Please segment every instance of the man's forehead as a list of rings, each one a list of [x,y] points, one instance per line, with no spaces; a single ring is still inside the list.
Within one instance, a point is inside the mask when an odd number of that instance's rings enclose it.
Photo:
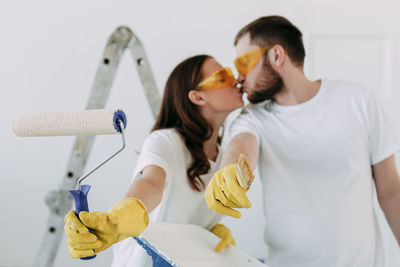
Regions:
[[[241,37],[238,41],[236,47],[237,56],[239,56],[249,51],[259,48],[256,44],[251,44],[250,34],[248,33],[247,33]]]

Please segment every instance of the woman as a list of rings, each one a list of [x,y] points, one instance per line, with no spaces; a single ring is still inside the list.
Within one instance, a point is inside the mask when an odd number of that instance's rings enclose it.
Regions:
[[[158,221],[187,224],[193,224],[209,229],[223,239],[215,250],[220,250],[229,244],[234,242],[227,228],[219,224],[220,215],[208,209],[204,199],[203,192],[213,173],[218,170],[222,154],[219,146],[221,139],[219,130],[228,114],[243,105],[242,92],[236,86],[236,81],[229,68],[224,68],[213,58],[207,55],[198,55],[185,60],[173,70],[167,81],[159,115],[150,135],[146,138],[134,172],[134,180],[129,189],[125,199],[115,204],[109,212],[82,212],[78,215],[82,223],[76,217],[74,211],[70,211],[65,218],[65,230],[68,237],[68,244],[71,256],[75,258],[86,257],[104,250],[113,244],[119,242],[115,247],[113,266],[151,266],[151,261],[142,249],[133,249],[137,243],[130,237],[140,235],[148,223],[148,212],[151,221]],[[94,233],[89,233],[86,227],[92,228]]]

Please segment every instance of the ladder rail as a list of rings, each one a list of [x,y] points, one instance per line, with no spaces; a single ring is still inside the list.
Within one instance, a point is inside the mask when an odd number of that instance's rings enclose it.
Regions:
[[[124,51],[128,48],[131,52],[149,104],[154,118],[158,115],[161,100],[145,51],[139,38],[127,27],[123,26],[117,28],[108,40],[103,55],[102,60],[99,65],[87,104],[85,109],[101,109],[105,107],[117,69]],[[50,210],[50,216],[47,222],[47,228],[44,234],[35,262],[33,266],[38,267],[52,267],[54,262],[63,233],[64,223],[64,216],[70,210],[73,203],[73,199],[68,190],[74,189],[78,179],[83,173],[89,155],[94,141],[94,136],[78,136],[75,140],[61,185],[59,190],[50,191],[46,197],[45,201]]]

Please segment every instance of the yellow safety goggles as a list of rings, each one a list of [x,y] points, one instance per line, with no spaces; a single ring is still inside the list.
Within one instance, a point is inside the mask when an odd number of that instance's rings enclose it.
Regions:
[[[211,90],[224,88],[232,86],[234,86],[236,82],[236,80],[232,71],[229,67],[225,67],[213,73],[205,79],[199,83],[199,84],[196,89],[197,90]]]
[[[242,75],[246,75],[254,68],[257,63],[265,53],[268,50],[273,47],[273,45],[269,45],[259,48],[255,49],[245,53],[238,57],[234,60],[234,64],[238,72]]]

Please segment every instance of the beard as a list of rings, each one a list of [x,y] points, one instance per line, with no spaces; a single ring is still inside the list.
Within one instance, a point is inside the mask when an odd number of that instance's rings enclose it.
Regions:
[[[265,60],[264,67],[261,72],[257,78],[257,82],[255,83],[254,92],[248,95],[248,99],[252,104],[256,104],[262,102],[266,100],[274,100],[274,96],[278,93],[282,91],[283,87],[283,81],[279,74],[272,68],[268,59]]]

